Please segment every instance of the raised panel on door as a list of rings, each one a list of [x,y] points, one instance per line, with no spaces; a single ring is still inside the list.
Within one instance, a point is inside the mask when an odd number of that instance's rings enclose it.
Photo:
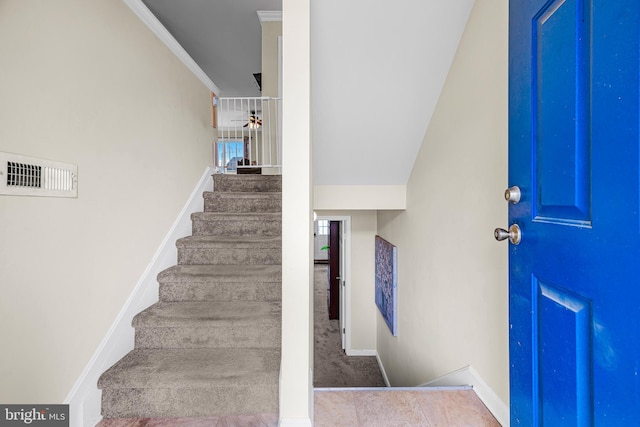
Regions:
[[[509,186],[518,185],[522,190],[521,202],[509,205],[509,222],[518,224],[523,233],[520,245],[510,245],[509,300],[511,425],[578,426],[640,425],[640,300],[640,108],[640,60],[640,3],[636,0],[510,0],[509,111]]]
[[[590,224],[591,217],[590,152],[590,67],[590,5],[582,0],[557,0],[547,3],[535,14],[532,25],[532,83],[534,135],[533,159],[534,165],[533,184],[536,194],[533,216],[536,220],[585,226]]]

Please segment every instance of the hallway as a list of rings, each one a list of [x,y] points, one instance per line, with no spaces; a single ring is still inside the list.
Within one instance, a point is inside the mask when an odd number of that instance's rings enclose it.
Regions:
[[[327,304],[327,272],[328,266],[324,264],[315,264],[314,269],[314,387],[318,388],[339,387],[386,387],[385,383],[375,356],[347,356],[341,348],[340,325],[340,320],[329,320]]]

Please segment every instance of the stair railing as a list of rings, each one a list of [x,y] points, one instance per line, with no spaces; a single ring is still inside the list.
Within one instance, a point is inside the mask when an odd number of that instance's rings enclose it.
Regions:
[[[280,173],[282,162],[281,141],[282,137],[281,130],[282,105],[281,98],[259,97],[220,97],[215,99],[215,107],[217,111],[217,124],[218,140],[214,145],[214,164],[218,172],[225,173],[238,173],[249,172],[253,169],[271,168],[275,169],[275,173]]]

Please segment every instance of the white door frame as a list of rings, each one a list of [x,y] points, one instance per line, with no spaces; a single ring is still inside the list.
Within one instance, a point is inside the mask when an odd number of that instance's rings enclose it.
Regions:
[[[344,254],[344,261],[341,265],[341,275],[344,279],[344,292],[345,298],[340,300],[340,313],[344,313],[344,319],[341,318],[341,328],[344,328],[345,333],[342,337],[343,348],[348,355],[351,351],[351,272],[351,216],[323,215],[317,215],[318,220],[340,221],[343,235],[344,246],[342,250]]]

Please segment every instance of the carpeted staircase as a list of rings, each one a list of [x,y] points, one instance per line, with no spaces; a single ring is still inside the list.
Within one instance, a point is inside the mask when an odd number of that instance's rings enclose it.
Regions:
[[[132,324],[135,329],[135,348],[101,376],[97,384],[102,391],[102,413],[104,418],[195,417],[269,413],[278,413],[278,387],[280,360],[281,320],[281,176],[227,175],[215,174],[214,191],[205,193],[205,212],[192,214],[193,235],[177,240],[178,264],[159,274],[159,301],[134,317]]]

